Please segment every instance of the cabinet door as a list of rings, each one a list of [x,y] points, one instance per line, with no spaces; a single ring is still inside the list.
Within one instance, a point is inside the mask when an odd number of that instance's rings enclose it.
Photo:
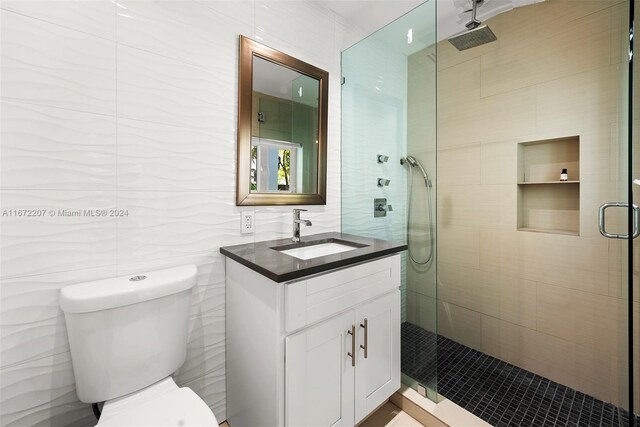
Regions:
[[[393,292],[356,308],[356,321],[358,341],[358,354],[356,366],[355,391],[355,423],[359,422],[367,415],[379,406],[400,388],[400,291]],[[367,351],[365,356],[365,337]]]
[[[354,425],[354,369],[351,358],[347,353],[352,353],[352,337],[349,333],[354,325],[354,311],[348,311],[286,338],[286,392],[285,415],[287,427],[303,427],[307,426],[320,427],[350,427]]]

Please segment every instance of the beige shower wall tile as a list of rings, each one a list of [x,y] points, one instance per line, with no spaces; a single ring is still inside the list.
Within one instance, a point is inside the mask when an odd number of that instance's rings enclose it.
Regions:
[[[480,257],[479,255],[480,269],[484,271],[507,274],[513,276],[520,277],[520,271],[518,254],[519,252],[519,232],[512,230],[502,230],[486,229],[482,228],[479,233],[479,243]]]
[[[473,311],[484,312],[484,306],[494,301],[497,297],[496,292],[494,292],[489,296],[479,280],[480,272],[477,268],[468,268],[457,265],[442,262],[438,262],[438,299]]]
[[[438,112],[442,107],[453,108],[460,105],[460,101],[477,102],[480,96],[480,76],[481,58],[475,57],[438,72],[437,88],[438,94]],[[438,51],[438,55],[443,54]]]
[[[432,58],[436,50],[432,47],[423,49],[408,57],[407,72],[407,132],[407,145],[411,154],[428,145],[435,147],[436,135],[436,93],[437,89],[435,76],[436,70],[435,62]]]
[[[606,239],[594,238],[580,238],[573,236],[492,229],[480,229],[480,270],[505,274],[521,278],[604,295],[608,295],[608,247]]]
[[[564,287],[604,295],[608,294],[608,263],[607,259],[608,247],[606,240],[599,238],[590,238],[538,233],[521,232],[521,245],[520,260],[522,273],[520,277]]]
[[[473,60],[443,71],[438,74],[439,84],[444,79],[451,87],[438,90],[438,145],[445,148],[474,143],[513,140],[524,140],[535,131],[536,92],[534,87],[526,87],[507,93],[484,97],[479,97],[476,87],[467,81],[456,84],[455,80],[465,77],[459,76],[459,68],[464,68],[464,74],[477,72],[471,64],[478,61]]]
[[[609,247],[608,255],[609,267],[609,290],[608,295],[612,297],[621,298],[625,298],[628,293],[628,282],[627,278],[628,274],[628,249],[626,240],[609,239],[608,243]]]
[[[610,123],[609,136],[609,179],[612,181],[626,181],[626,168],[621,168],[621,165],[626,165],[627,140],[627,127],[624,116],[620,116],[618,122]],[[636,131],[634,128],[634,135]]]
[[[564,28],[567,24],[584,18],[589,15],[611,8],[616,5],[620,6],[625,0],[580,0],[580,7],[575,7],[575,1],[556,1],[558,0],[539,3],[533,9],[531,18],[535,20],[536,24],[536,34],[540,36],[553,37]]]
[[[628,299],[628,243],[626,240],[608,239],[609,249],[609,296],[619,298]],[[633,277],[633,297],[635,302],[640,302],[640,243],[637,238],[634,242],[634,248],[633,252],[634,256],[633,264],[634,268]]]
[[[491,55],[487,55],[482,58],[482,96],[489,96],[504,93],[595,68],[609,65],[610,59],[611,31],[611,14],[607,8],[576,19],[568,18],[562,22],[555,21],[553,32],[541,29],[536,37],[530,37],[519,43],[505,43]],[[543,22],[545,18],[539,17],[537,22]]]
[[[536,100],[536,91],[534,87],[526,87],[505,93],[488,96],[482,95],[480,102],[476,111],[469,110],[467,119],[476,126],[471,128],[474,132],[474,140],[480,142],[487,142],[511,140],[524,140],[535,131],[536,118],[535,114]]]
[[[609,133],[609,123],[617,121],[618,109],[621,104],[621,98],[624,94],[620,87],[619,65],[610,66],[608,62],[601,67],[573,73],[562,78],[554,77],[550,81],[538,84],[536,88],[536,130],[540,137],[552,136],[556,137],[561,136]],[[597,144],[603,144],[600,139]]]
[[[494,311],[488,311],[486,314],[499,318],[506,321],[531,328],[536,328],[536,291],[535,282],[528,280],[508,275],[488,272],[481,272],[480,276],[484,286],[487,289],[498,286],[499,291],[498,306],[488,306]]]
[[[479,185],[440,185],[437,192],[438,200],[437,206],[438,210],[438,222],[446,227],[451,225],[464,226],[480,226],[480,222],[479,207],[482,201],[481,194],[483,186]]]
[[[516,230],[517,226],[517,219],[518,189],[516,184],[503,184],[501,185],[483,185],[479,186],[479,190],[480,200],[476,212],[477,217],[482,228],[495,228],[509,230]]]
[[[472,348],[479,350],[481,349],[481,313],[476,312],[456,305],[439,300],[438,303],[438,333],[457,342]]]
[[[438,263],[443,262],[471,268],[479,268],[481,256],[480,252],[479,229],[476,227],[454,226],[438,226],[437,249]]]
[[[618,168],[618,161],[615,157],[619,156],[621,146],[621,142],[618,136],[617,127],[614,123],[603,123],[603,126],[596,132],[580,134],[580,180],[582,185],[587,185],[605,183],[619,179],[611,171],[612,167]]]
[[[558,235],[546,233],[538,233],[520,232],[520,237],[522,245],[522,252],[523,258],[529,259],[533,262],[554,263],[552,262],[567,263],[578,268],[593,272],[605,272],[608,268],[607,256],[608,246],[606,240],[572,236]]]
[[[518,326],[491,316],[483,315],[481,319],[481,351],[487,354],[508,362],[513,364],[505,358],[509,353],[510,343],[505,341],[507,338],[511,338],[515,336],[514,332]],[[510,325],[511,329],[505,329]],[[515,356],[510,359],[514,360]]]
[[[480,184],[481,165],[480,148],[479,144],[457,148],[439,150],[437,159],[438,173],[439,186],[454,185],[459,185]]]
[[[626,311],[626,301],[621,299],[549,285],[542,283],[537,283],[537,330],[589,348],[601,348],[614,354],[618,346],[615,331],[623,330],[627,320]]]
[[[611,8],[611,54],[610,63],[612,64],[619,63],[628,64],[628,32],[629,10],[628,2],[622,0],[616,5]]]
[[[470,112],[476,111],[480,104],[480,58],[475,58],[452,67],[438,73],[437,78],[437,111],[438,147],[449,147],[467,144],[473,140],[472,127],[474,120]]]
[[[441,263],[439,267],[438,297],[443,301],[497,318],[534,329],[536,325],[536,283],[532,281],[498,273],[487,272]]]
[[[513,141],[484,143],[481,146],[481,184],[504,184],[517,182],[517,143],[514,139]]]
[[[559,338],[508,322],[488,316],[482,316],[482,351],[507,362],[528,370],[585,393],[606,401],[612,401],[615,378],[611,378],[610,372],[611,362],[608,354],[589,349]]]

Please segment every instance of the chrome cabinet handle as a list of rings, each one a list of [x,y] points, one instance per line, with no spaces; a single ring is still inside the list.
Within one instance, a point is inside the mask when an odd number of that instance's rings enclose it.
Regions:
[[[355,331],[355,325],[352,325],[351,330],[346,332],[351,335],[351,352],[346,353],[350,358],[351,356],[352,367],[355,367],[356,362],[355,355],[356,340]]]
[[[605,221],[606,209],[613,207],[619,207],[628,208],[630,204],[622,202],[608,202],[600,206],[599,211],[599,232],[605,237],[619,239],[628,239],[630,234],[616,234],[607,232],[605,228]],[[634,204],[632,206],[634,213],[633,229],[632,238],[637,238],[640,234],[640,207]]]
[[[366,317],[361,325],[360,323],[360,327],[364,329],[364,345],[360,345],[360,346],[364,351],[364,358],[366,359],[368,356],[368,320]]]

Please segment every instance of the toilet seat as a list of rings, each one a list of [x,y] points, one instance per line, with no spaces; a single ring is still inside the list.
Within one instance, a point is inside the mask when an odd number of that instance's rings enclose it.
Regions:
[[[141,426],[166,427],[216,427],[218,423],[210,408],[188,387],[178,388],[173,379],[169,377],[142,390],[122,397],[105,402],[100,418],[96,427],[136,427]]]

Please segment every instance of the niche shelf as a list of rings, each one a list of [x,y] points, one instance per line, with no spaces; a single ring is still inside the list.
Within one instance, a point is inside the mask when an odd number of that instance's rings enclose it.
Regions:
[[[579,236],[580,202],[580,163],[579,136],[566,137],[544,140],[523,142],[518,144],[518,176],[517,180],[518,190],[518,230],[523,231],[550,233]],[[561,170],[567,168],[570,181],[559,181]]]

